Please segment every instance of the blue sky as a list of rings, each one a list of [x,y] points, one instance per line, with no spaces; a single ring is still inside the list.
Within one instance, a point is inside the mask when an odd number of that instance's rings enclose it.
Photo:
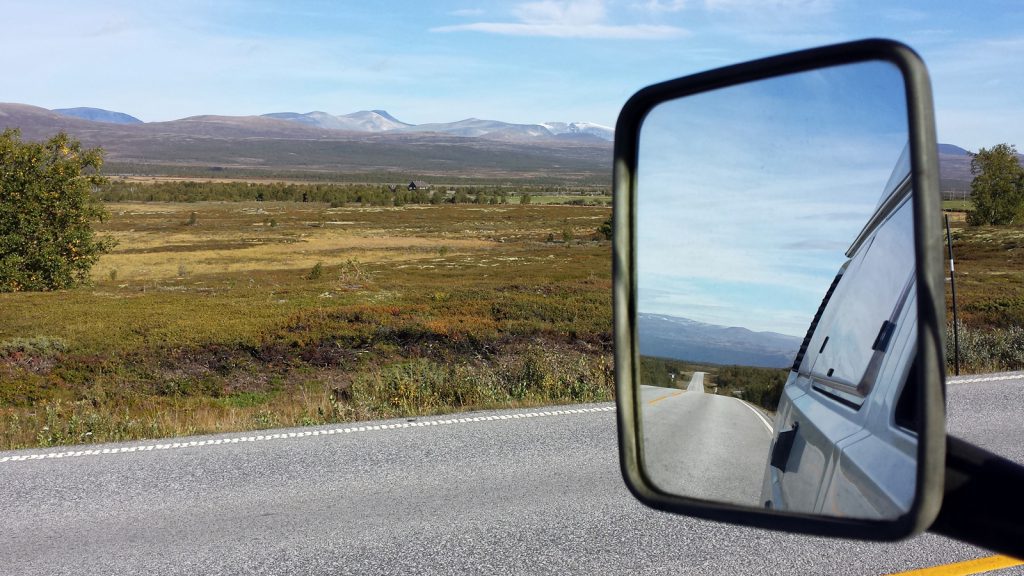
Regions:
[[[708,323],[802,336],[851,244],[877,206],[908,139],[902,80],[897,69],[888,63],[873,62],[817,71],[719,90],[660,105],[649,114],[641,131],[637,183],[638,311],[683,317]]]
[[[441,122],[474,117],[520,122],[589,121],[613,126],[619,108],[630,94],[646,84],[743,60],[811,46],[873,36],[896,38],[918,49],[930,67],[935,88],[940,140],[973,149],[1001,142],[1021,144],[1024,87],[1024,5],[1016,0],[984,2],[913,2],[813,0],[545,0],[522,2],[429,1],[389,2],[284,2],[179,0],[174,2],[8,2],[4,7],[5,30],[0,40],[0,64],[7,78],[1,100],[48,107],[95,106],[129,113],[149,122],[206,113],[240,115],[281,111],[346,113],[363,109],[384,109],[411,123]]]

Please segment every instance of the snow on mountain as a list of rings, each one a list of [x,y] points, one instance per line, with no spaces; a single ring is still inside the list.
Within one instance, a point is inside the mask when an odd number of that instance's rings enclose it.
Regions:
[[[515,138],[549,137],[553,135],[544,127],[540,125],[516,124],[493,120],[472,118],[448,123],[431,123],[412,126],[403,129],[404,131],[417,132],[435,132],[464,137],[481,137],[486,136],[494,138]]]
[[[381,110],[374,110],[372,111],[361,111],[349,114],[339,117],[348,121],[353,128],[352,129],[366,131],[377,132],[401,129],[411,126],[410,124],[399,121],[385,111]]]
[[[588,122],[551,122],[540,124],[519,124],[473,118],[447,123],[431,123],[415,125],[398,120],[382,109],[356,112],[344,115],[333,115],[318,111],[302,114],[289,112],[265,114],[266,117],[303,123],[325,129],[370,132],[400,131],[405,132],[434,132],[463,137],[481,137],[504,140],[525,140],[543,138],[598,139],[610,142],[614,137],[614,129]]]
[[[610,141],[614,139],[614,129],[594,123],[586,122],[573,122],[569,123],[559,122],[545,122],[543,126],[556,135],[568,134],[573,135],[582,134],[595,136],[604,140]]]
[[[338,130],[346,130],[351,129],[348,124],[340,120],[336,117],[325,112],[315,111],[304,114],[289,112],[264,114],[263,117],[285,120],[300,123],[325,129]]]
[[[319,111],[315,111],[303,114],[291,112],[274,113],[262,115],[267,117],[303,123],[325,129],[367,132],[380,132],[398,129],[409,126],[409,124],[399,121],[383,110],[375,110],[373,111],[361,111],[338,116]]]
[[[282,112],[263,114],[262,117],[292,122],[322,129],[377,133],[391,131],[424,132],[434,132],[463,137],[484,137],[503,140],[527,140],[539,138],[552,138],[579,140],[598,139],[611,142],[614,138],[614,129],[590,122],[549,122],[537,124],[519,124],[500,121],[471,118],[454,122],[413,125],[399,120],[383,110],[364,110],[343,115],[334,115],[321,111],[314,111],[306,113]],[[59,114],[93,121],[124,124],[141,124],[140,120],[126,114],[93,108],[71,108],[52,110]]]

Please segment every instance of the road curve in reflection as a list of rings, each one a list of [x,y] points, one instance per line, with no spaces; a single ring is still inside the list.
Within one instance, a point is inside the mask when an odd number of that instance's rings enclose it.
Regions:
[[[641,386],[641,404],[644,464],[651,480],[664,491],[685,496],[753,506],[759,506],[762,481],[772,435],[768,416],[761,416],[758,409],[737,398],[704,393],[704,373],[696,371],[686,390]]]

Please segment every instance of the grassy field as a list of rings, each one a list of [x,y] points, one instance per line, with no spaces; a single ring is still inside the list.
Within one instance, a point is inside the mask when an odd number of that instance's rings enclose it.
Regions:
[[[1013,370],[1024,370],[1024,225],[971,227],[964,224],[961,218],[952,224],[953,245],[955,261],[961,344],[961,366],[963,372],[983,372]],[[947,355],[951,368],[953,364],[953,341],[951,333],[947,343]],[[951,291],[947,289],[947,318],[952,322],[952,304]]]
[[[92,285],[65,292],[0,295],[0,449],[119,440],[437,413],[464,409],[612,399],[614,392],[611,363],[610,244],[595,233],[611,212],[608,207],[558,205],[571,195],[536,193],[531,204],[408,204],[400,207],[316,202],[121,202],[108,204],[112,216],[100,229],[120,243],[94,267]],[[1024,226],[966,228],[961,213],[953,213],[964,372],[1024,369]],[[754,375],[724,367],[683,365],[659,359],[644,359],[645,383],[686,383],[693,370],[708,371],[707,385],[773,409],[781,383],[774,375]]]
[[[610,243],[597,239],[595,229],[610,215],[607,207],[548,205],[408,205],[401,207],[332,206],[313,202],[109,203],[111,218],[101,229],[120,243],[93,268],[93,285],[65,292],[0,295],[0,449],[106,441],[425,414],[464,409],[612,399]]]

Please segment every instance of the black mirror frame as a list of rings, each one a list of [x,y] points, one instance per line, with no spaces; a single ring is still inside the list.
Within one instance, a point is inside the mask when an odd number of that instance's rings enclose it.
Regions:
[[[730,523],[816,535],[891,541],[926,531],[940,510],[943,493],[946,447],[944,401],[945,371],[945,307],[937,143],[930,81],[924,63],[910,47],[892,40],[870,39],[801,51],[743,63],[649,86],[636,93],[625,104],[617,120],[614,145],[613,200],[613,269],[615,368],[621,472],[629,489],[642,503],[659,510]],[[743,83],[816,69],[867,61],[889,61],[903,74],[907,106],[915,236],[916,277],[918,289],[918,398],[921,408],[915,500],[907,513],[893,520],[845,519],[756,509],[677,496],[660,491],[646,476],[641,463],[639,404],[634,383],[638,381],[639,356],[636,321],[636,173],[640,128],[648,112],[661,102]]]

